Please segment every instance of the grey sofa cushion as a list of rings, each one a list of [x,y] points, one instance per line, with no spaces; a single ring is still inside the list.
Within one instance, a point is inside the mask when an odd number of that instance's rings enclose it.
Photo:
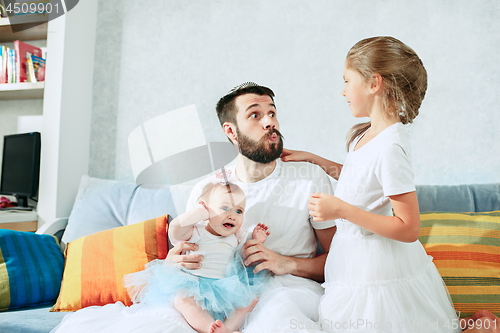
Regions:
[[[14,310],[10,310],[7,312],[0,312],[0,332],[5,333],[24,333],[28,332],[33,333],[47,333],[60,323],[61,319],[68,313],[62,312],[48,312],[53,305],[46,305],[48,306],[31,307]]]
[[[474,185],[454,185],[450,186],[440,185],[418,185],[416,188],[419,204],[420,212],[436,211],[447,212],[483,212],[500,210],[500,184],[476,184]]]

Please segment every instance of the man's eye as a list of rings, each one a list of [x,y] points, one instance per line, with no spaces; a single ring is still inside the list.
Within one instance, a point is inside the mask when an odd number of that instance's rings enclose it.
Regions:
[[[253,118],[258,118],[258,114],[254,113],[253,114],[252,113],[250,117]]]
[[[270,117],[275,117],[275,113],[273,112],[271,112],[270,115]]]

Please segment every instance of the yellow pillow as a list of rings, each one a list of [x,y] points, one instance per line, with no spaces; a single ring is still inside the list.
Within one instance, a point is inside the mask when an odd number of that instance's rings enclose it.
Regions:
[[[168,251],[167,235],[168,221],[168,214],[158,218],[131,225],[115,228],[103,231],[77,239],[68,244],[65,251],[66,262],[59,297],[51,312],[74,311],[88,306],[99,305],[99,306],[120,301],[127,305],[132,305],[131,299],[122,284],[123,275],[142,270],[146,263],[155,259],[164,259]]]
[[[471,316],[474,312],[484,309],[490,311],[500,317],[500,211],[479,213],[444,213],[434,212],[421,214],[421,226],[419,238],[428,254],[433,257],[433,261],[447,286],[457,312],[460,312],[460,317]]]

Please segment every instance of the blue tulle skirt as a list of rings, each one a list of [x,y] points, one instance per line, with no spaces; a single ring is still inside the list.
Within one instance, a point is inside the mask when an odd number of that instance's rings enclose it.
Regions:
[[[269,275],[266,270],[254,275],[253,267],[249,268],[244,266],[238,251],[232,262],[227,266],[225,278],[218,279],[196,276],[183,269],[179,269],[176,265],[164,260],[155,260],[147,264],[145,270],[130,274],[124,276],[123,282],[133,302],[147,304],[153,306],[161,306],[168,302],[172,302],[177,295],[181,297],[192,297],[201,308],[208,311],[215,320],[223,320],[232,314],[236,309],[246,307],[262,293]]]

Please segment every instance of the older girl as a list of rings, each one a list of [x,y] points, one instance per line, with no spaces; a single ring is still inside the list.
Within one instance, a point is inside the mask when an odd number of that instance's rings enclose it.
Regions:
[[[346,98],[354,118],[369,117],[371,122],[354,126],[348,135],[347,146],[349,152],[343,166],[306,152],[284,151],[283,160],[304,160],[320,165],[331,175],[338,180],[335,196],[319,193],[311,195],[309,208],[315,222],[336,219],[337,231],[332,241],[325,268],[325,294],[321,300],[319,310],[323,329],[327,331],[344,332],[457,332],[457,317],[446,288],[438,271],[418,239],[420,222],[418,205],[411,164],[411,152],[409,138],[403,125],[411,123],[417,115],[427,87],[427,74],[422,62],[412,49],[397,39],[390,37],[376,37],[362,40],[352,47],[346,58],[344,72],[345,87],[342,93]]]

